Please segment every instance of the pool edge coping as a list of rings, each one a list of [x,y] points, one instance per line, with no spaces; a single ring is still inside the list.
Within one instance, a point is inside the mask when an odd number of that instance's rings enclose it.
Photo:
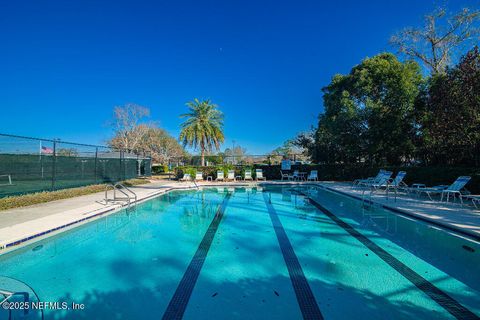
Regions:
[[[115,204],[110,207],[98,209],[84,213],[87,217],[74,220],[40,232],[35,233],[2,243],[0,243],[0,257],[18,249],[25,247],[34,243],[70,230],[92,221],[112,214],[124,209],[128,208],[128,204]],[[216,182],[206,184],[183,186],[168,185],[164,188],[151,193],[142,198],[132,202],[130,205],[137,205],[148,200],[175,190],[192,190],[213,187],[253,187],[267,184],[270,185],[278,185],[278,183],[265,181],[260,182],[255,181],[247,183],[241,182],[232,183]],[[99,211],[97,213],[88,215],[89,213]]]
[[[83,218],[72,221],[62,225],[7,242],[0,245],[0,256],[36,242],[72,229],[105,216],[115,213],[128,207],[126,203],[125,205],[115,205]],[[360,197],[325,185],[320,182],[310,182],[304,183],[276,181],[261,181],[263,182],[243,183],[223,183],[203,184],[196,186],[169,186],[149,194],[138,200],[133,202],[133,206],[166,193],[177,190],[192,190],[213,187],[249,187],[269,185],[278,186],[316,186],[328,191],[358,200],[363,201]],[[453,225],[436,221],[420,215],[397,208],[372,200],[364,200],[372,204],[378,205],[385,209],[395,213],[428,223],[451,232],[453,232],[480,242],[480,235]]]
[[[356,200],[362,201],[379,206],[394,213],[398,214],[424,222],[446,230],[452,232],[456,233],[474,240],[480,242],[480,235],[470,230],[455,226],[456,225],[441,222],[431,219],[422,215],[407,211],[394,207],[372,200],[367,199],[363,199],[356,195],[348,193],[344,191],[338,190],[334,188],[326,186],[322,184],[316,184],[320,187],[326,190],[348,197],[352,198]]]

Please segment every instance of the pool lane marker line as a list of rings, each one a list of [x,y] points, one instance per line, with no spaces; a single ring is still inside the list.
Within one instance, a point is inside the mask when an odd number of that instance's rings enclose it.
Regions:
[[[316,201],[311,198],[303,192],[298,192],[309,200],[309,202],[333,221],[339,226],[364,245],[380,258],[427,295],[457,319],[480,319],[480,318],[471,311],[462,305],[453,298],[417,273],[409,267],[393,256],[350,225],[324,207]]]
[[[292,283],[302,315],[304,319],[323,319],[322,314],[301,266],[282,224],[272,204],[271,204],[269,196],[265,193],[263,195],[274,230],[286,265],[289,273],[290,279]]]
[[[179,284],[167,307],[162,319],[166,320],[169,319],[182,319],[193,290],[202,268],[220,223],[224,215],[224,212],[232,193],[227,193],[216,213],[196,251]]]

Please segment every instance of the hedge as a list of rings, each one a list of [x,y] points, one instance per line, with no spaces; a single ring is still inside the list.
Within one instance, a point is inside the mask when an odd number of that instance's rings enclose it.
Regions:
[[[429,186],[444,184],[450,184],[458,177],[464,175],[472,177],[472,180],[467,184],[466,188],[473,193],[480,194],[480,168],[466,167],[379,167],[363,166],[359,165],[355,166],[333,165],[292,165],[292,170],[298,170],[302,172],[309,172],[314,169],[318,171],[319,180],[330,181],[351,181],[358,178],[365,178],[375,176],[380,169],[393,171],[394,175],[399,171],[406,171],[405,183],[410,184],[414,183],[423,183]],[[198,170],[204,172],[204,178],[211,175],[215,180],[217,170],[221,170],[228,171],[225,166],[191,167],[180,167],[176,168],[176,174],[177,178],[182,177],[184,172],[194,174]],[[254,168],[262,168],[265,177],[269,180],[277,180],[281,179],[280,171],[281,165],[255,165],[245,168],[251,168],[254,175]],[[235,176],[242,175],[245,167],[237,166],[229,166],[235,170]]]
[[[253,166],[245,166],[223,165],[220,166],[203,166],[205,167],[197,166],[191,166],[175,167],[175,175],[177,179],[183,177],[183,174],[187,173],[194,177],[197,171],[201,171],[205,180],[208,176],[212,176],[215,180],[217,177],[217,171],[223,170],[224,176],[227,177],[228,171],[233,169],[235,173],[235,177],[240,176],[244,177],[245,169],[252,169],[252,176],[255,177]]]
[[[168,173],[169,171],[169,169],[167,165],[152,165],[152,174],[156,175],[164,173]]]

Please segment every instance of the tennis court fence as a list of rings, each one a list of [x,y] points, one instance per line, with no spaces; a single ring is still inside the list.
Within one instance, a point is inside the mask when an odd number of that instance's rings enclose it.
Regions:
[[[149,155],[143,152],[134,153],[102,146],[74,143],[55,140],[26,137],[4,134],[0,134],[0,197],[43,191],[49,191],[95,184],[120,181],[133,178],[151,175],[151,159]]]

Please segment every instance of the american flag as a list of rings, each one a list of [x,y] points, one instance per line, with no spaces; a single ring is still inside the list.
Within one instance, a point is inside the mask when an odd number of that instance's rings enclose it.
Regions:
[[[53,154],[53,149],[48,147],[42,146],[41,149],[42,153],[45,154]]]

